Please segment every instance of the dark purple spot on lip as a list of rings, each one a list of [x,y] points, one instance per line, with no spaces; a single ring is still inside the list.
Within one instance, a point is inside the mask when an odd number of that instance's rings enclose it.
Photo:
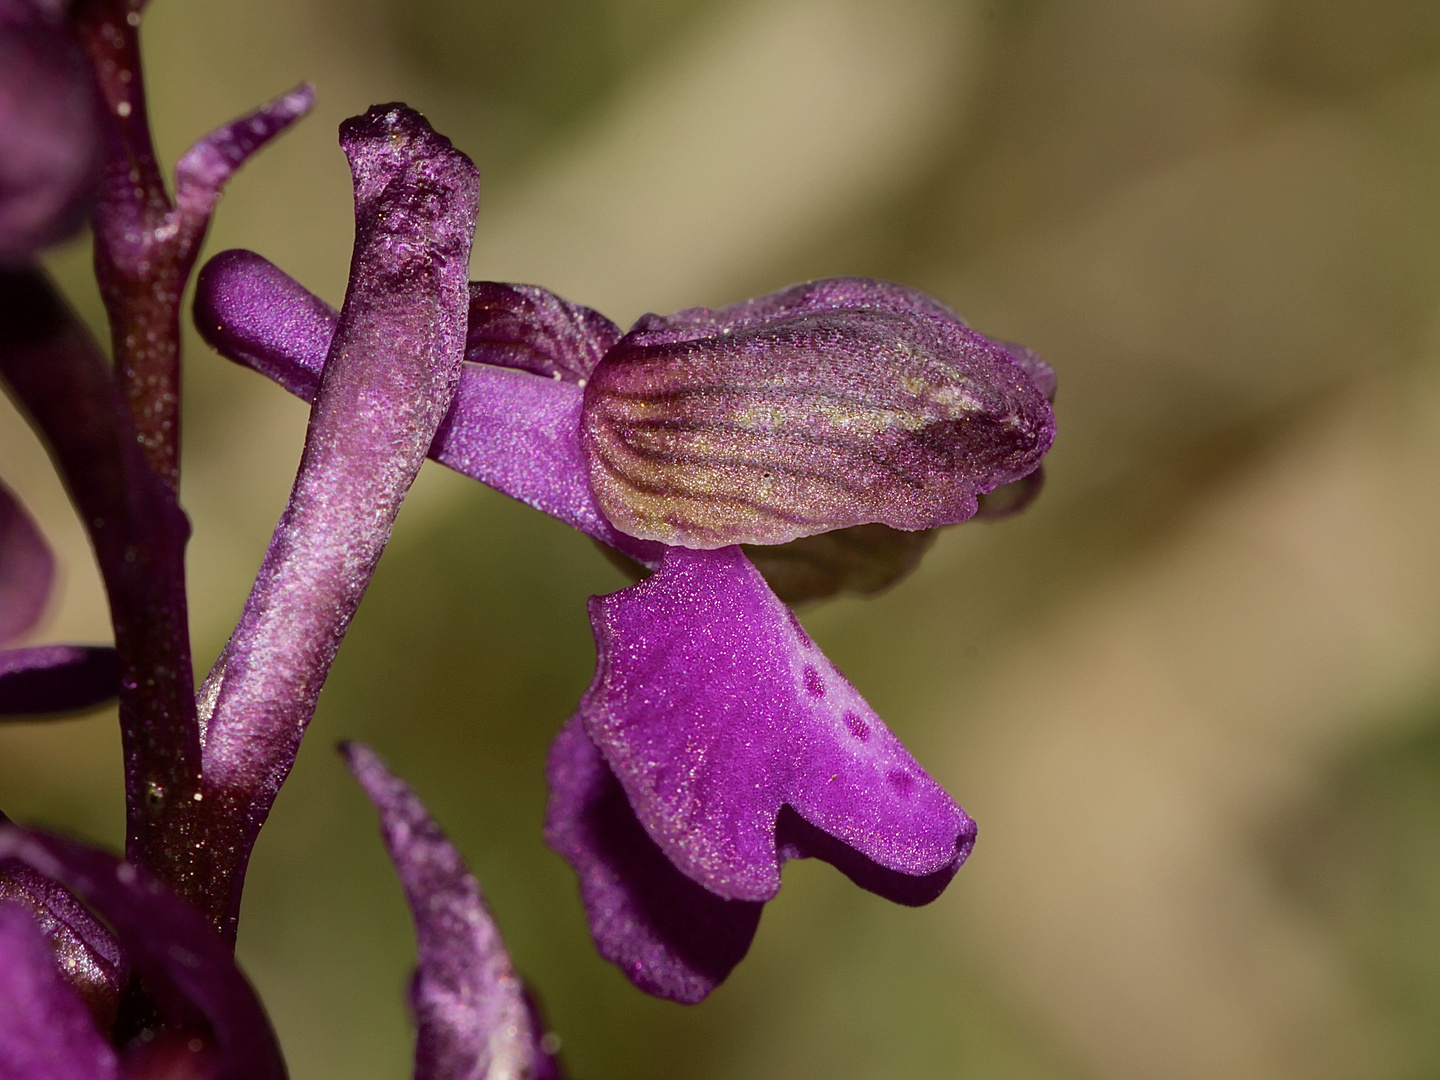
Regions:
[[[888,780],[899,793],[907,793],[913,785],[914,779],[910,774],[902,770],[892,770],[888,775]]]
[[[787,610],[787,614],[790,625],[799,637],[802,644],[807,648],[814,648],[814,645],[797,616],[793,610]]]
[[[813,698],[823,698],[826,693],[826,688],[817,670],[813,667],[807,666],[804,670],[804,684],[806,692]]]
[[[852,735],[861,742],[867,741],[870,736],[870,728],[864,719],[853,711],[847,711],[844,716],[845,721]]]

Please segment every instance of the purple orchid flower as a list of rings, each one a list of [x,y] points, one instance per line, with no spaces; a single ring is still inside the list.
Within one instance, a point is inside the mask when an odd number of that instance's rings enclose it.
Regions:
[[[110,647],[55,644],[0,649],[0,718],[59,715],[91,708],[116,697],[119,680],[116,652]],[[54,574],[53,556],[40,533],[12,493],[0,483],[0,647],[27,634],[39,620],[50,593]]]
[[[870,522],[913,531],[966,520],[988,494],[1033,477],[1053,438],[1053,372],[1030,352],[984,339],[939,302],[901,286],[855,278],[807,284],[729,308],[643,317],[627,335],[597,313],[531,286],[472,283],[466,358],[458,395],[428,451],[437,460],[571,524],[654,573],[647,581],[590,603],[598,653],[596,678],[551,751],[547,840],[576,867],[596,944],[642,989],[677,1001],[698,1002],[742,959],[786,859],[811,856],[830,861],[862,886],[901,903],[926,903],[940,893],[972,849],[975,825],[915,761],[813,643],[736,544],[772,544]],[[335,312],[258,255],[237,251],[218,255],[201,271],[196,298],[196,324],[215,349],[308,399],[321,379]]]

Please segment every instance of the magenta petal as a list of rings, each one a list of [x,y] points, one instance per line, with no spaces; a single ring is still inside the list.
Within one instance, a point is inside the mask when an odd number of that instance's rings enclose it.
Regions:
[[[11,492],[0,483],[0,643],[8,642],[28,632],[40,618],[50,593],[54,574],[53,556],[38,529]]]
[[[119,664],[115,649],[108,647],[66,645],[46,645],[0,651],[0,717],[29,716],[69,713],[93,708],[115,698],[119,689]]]
[[[284,1080],[286,1073],[274,1033],[252,988],[236,967],[231,952],[198,911],[136,867],[107,854],[57,837],[7,826],[0,828],[0,859],[15,858],[74,892],[110,924],[168,1026],[199,1032],[214,1045],[219,1076],[247,1080]]]
[[[1025,371],[1049,402],[1054,403],[1056,395],[1058,382],[1057,375],[1052,366],[1037,354],[1025,346],[1009,342],[997,341]]]
[[[0,901],[0,1076],[20,1080],[107,1080],[117,1075],[117,1057],[96,1028],[79,994],[62,978],[45,935],[30,913],[20,906]]]
[[[550,323],[518,329],[519,316],[506,320],[477,314],[477,288],[486,305],[498,302],[487,286],[471,284],[469,355],[516,361],[510,367],[465,363],[456,400],[429,449],[430,457],[578,529],[651,568],[660,565],[661,546],[617,532],[600,512],[591,493],[577,439],[582,390],[577,378],[535,375],[518,362],[518,345],[493,346],[495,342],[523,338],[533,351],[545,337],[565,341],[570,351],[553,353],[555,370],[580,364],[585,349],[604,338],[604,327],[592,328],[597,337],[582,348],[579,335],[594,313],[551,296],[542,303],[530,291],[516,294],[527,306],[555,314]],[[267,376],[304,400],[313,400],[338,316],[324,303],[260,255],[228,250],[210,260],[202,270],[196,287],[195,322],[202,335],[218,352]],[[490,330],[476,330],[477,319]]]
[[[353,773],[381,814],[381,833],[402,883],[415,922],[419,966],[411,987],[411,1000],[417,1022],[415,1080],[447,1080],[462,1077],[528,1077],[537,1080],[559,1076],[553,1059],[541,1047],[532,1009],[476,880],[410,787],[393,775],[375,752],[363,744],[346,743],[340,749]]]
[[[598,950],[643,991],[681,1003],[696,1003],[709,994],[744,957],[753,939],[764,905],[758,902],[724,899],[679,872],[641,827],[618,781],[576,716],[559,733],[550,751],[547,778],[551,789],[545,832],[547,843],[573,866],[579,878],[582,898]]]
[[[781,861],[789,854],[813,854],[836,861],[826,849],[781,851],[775,835],[781,808],[789,805],[804,821],[900,880],[951,876],[969,853],[975,835],[974,823],[918,764],[810,639],[737,547],[705,552],[672,548],[655,577],[590,603],[598,650],[596,678],[580,701],[579,716],[620,782],[644,829],[677,868],[718,895],[733,899],[767,901],[779,889]]]

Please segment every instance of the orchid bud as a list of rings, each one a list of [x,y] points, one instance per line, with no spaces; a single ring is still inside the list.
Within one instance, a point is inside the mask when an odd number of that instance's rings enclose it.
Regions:
[[[627,535],[704,550],[734,544],[779,544],[804,536],[875,522],[902,530],[923,530],[973,517],[979,496],[1033,473],[1053,440],[1055,426],[1039,368],[977,333],[937,302],[897,285],[844,279],[809,284],[717,312],[695,309],[662,319],[649,315],[608,352],[587,381],[580,432],[592,490],[607,519]]]

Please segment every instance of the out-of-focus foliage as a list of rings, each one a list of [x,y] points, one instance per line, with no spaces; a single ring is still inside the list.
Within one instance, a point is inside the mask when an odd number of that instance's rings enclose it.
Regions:
[[[350,248],[350,180],[334,140],[337,122],[376,101],[407,99],[479,161],[486,182],[473,276],[542,283],[617,319],[764,293],[799,279],[845,273],[887,277],[932,291],[985,332],[1030,345],[1059,370],[1058,438],[1040,500],[1016,519],[944,530],[916,573],[887,594],[807,608],[806,624],[886,720],[980,823],[977,851],[944,898],[922,910],[900,910],[850,888],[825,866],[792,864],[749,958],[713,999],[691,1011],[642,998],[592,952],[569,871],[540,842],[544,750],[592,673],[583,597],[624,583],[583,538],[442,471],[424,473],[340,658],[298,766],[258,847],[241,934],[241,955],[271,1006],[297,1078],[404,1076],[409,1041],[400,997],[411,948],[403,904],[364,806],[328,746],[341,736],[369,740],[412,782],[471,861],[579,1076],[1212,1080],[1418,1079],[1435,1073],[1440,855],[1432,715],[1440,684],[1440,13],[1424,0],[884,0],[550,0],[544,3],[153,0],[144,31],[161,151],[171,161],[193,136],[305,76],[319,86],[318,113],[238,175],[218,212],[211,247],[251,246],[338,303]],[[233,623],[292,479],[305,410],[190,341],[184,496],[196,525],[191,562],[198,656],[212,656]],[[112,717],[0,732],[0,808],[117,842],[121,778]],[[78,526],[23,424],[0,418],[0,471],[41,520],[69,575],[46,637],[104,640],[103,603]],[[99,315],[82,245],[52,263],[90,318]]]

